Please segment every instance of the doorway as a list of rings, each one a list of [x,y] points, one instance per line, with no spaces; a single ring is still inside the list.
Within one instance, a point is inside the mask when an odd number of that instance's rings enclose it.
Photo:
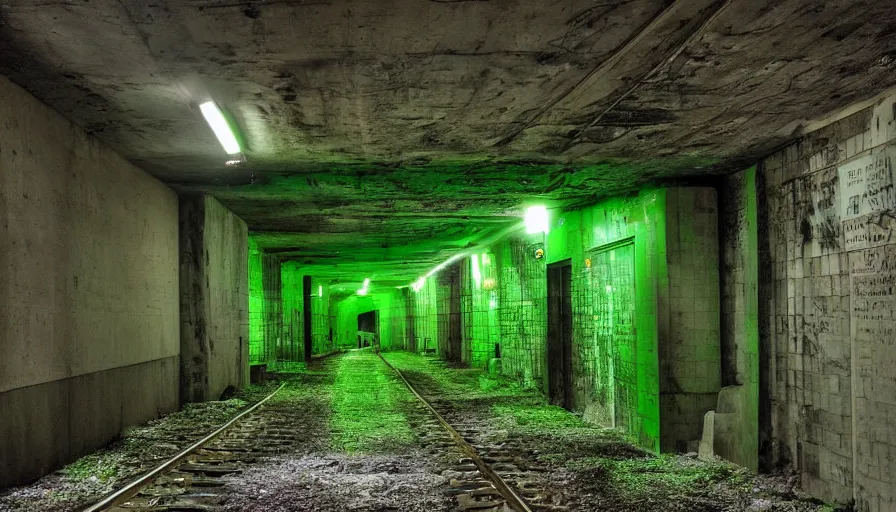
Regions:
[[[358,317],[358,348],[361,348],[374,345],[374,342],[378,333],[378,311],[374,310],[359,314]]]
[[[549,395],[551,403],[569,410],[573,408],[572,397],[572,317],[571,284],[571,260],[548,265],[547,271],[548,319],[548,361]]]
[[[606,389],[599,404],[604,407],[612,426],[631,433],[638,433],[638,354],[637,349],[634,242],[630,239],[591,252],[593,283],[593,299],[595,319],[595,339],[599,356],[597,361],[601,389]]]

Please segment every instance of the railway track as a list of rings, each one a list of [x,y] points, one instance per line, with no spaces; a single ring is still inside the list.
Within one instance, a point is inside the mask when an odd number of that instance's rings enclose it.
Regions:
[[[245,464],[253,463],[258,457],[284,451],[299,441],[299,433],[295,431],[289,412],[282,409],[287,406],[269,402],[286,387],[285,382],[273,392],[210,434],[186,448],[164,463],[88,508],[83,512],[116,511],[164,511],[179,512],[215,510],[222,499],[217,490],[225,486],[221,477],[239,472]]]
[[[466,455],[454,468],[458,475],[450,483],[460,511],[495,512],[510,510],[521,512],[546,511],[567,511],[567,506],[555,504],[553,494],[542,485],[537,476],[547,470],[534,460],[536,453],[512,441],[498,443],[484,442],[481,429],[474,423],[449,423],[445,417],[452,412],[448,406],[430,402],[406,377],[403,373],[380,356],[383,362],[395,372],[435,419],[423,424],[422,439],[434,445],[434,451],[449,448],[452,443]],[[437,432],[439,426],[447,433],[447,440]]]
[[[225,477],[239,473],[261,459],[291,451],[300,444],[305,433],[296,427],[296,403],[271,401],[287,384],[283,384],[278,389],[207,436],[182,451],[161,465],[90,507],[85,512],[115,511],[192,512],[219,510],[227,494]],[[449,494],[455,499],[457,511],[487,512],[567,510],[551,503],[551,495],[538,484],[537,473],[545,469],[531,462],[533,454],[512,443],[480,443],[480,432],[474,424],[451,425],[444,417],[451,412],[445,406],[429,402],[401,372],[384,359],[379,357],[405,384],[417,400],[406,414],[408,421],[427,453],[450,462],[445,473],[449,480]]]

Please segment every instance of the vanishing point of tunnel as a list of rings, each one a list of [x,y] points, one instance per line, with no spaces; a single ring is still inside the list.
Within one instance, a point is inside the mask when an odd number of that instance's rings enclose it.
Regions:
[[[0,511],[644,512],[896,512],[896,3],[892,0],[0,0]]]

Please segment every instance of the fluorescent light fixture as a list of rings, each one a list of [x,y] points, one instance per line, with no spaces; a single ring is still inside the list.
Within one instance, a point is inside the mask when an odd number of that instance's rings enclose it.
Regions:
[[[418,292],[424,287],[425,283],[425,277],[420,277],[418,280],[411,284],[412,289],[416,292]]]
[[[322,285],[319,285],[318,293],[318,297],[322,297],[323,296],[323,292]]]
[[[524,222],[527,234],[543,233],[547,233],[549,229],[548,222],[548,214],[545,206],[532,206],[527,209],[525,213]]]
[[[419,292],[424,286],[426,278],[431,277],[456,261],[466,257],[468,253],[464,252],[465,253],[459,253],[454,255],[447,260],[438,265],[425,274],[425,276],[421,277],[416,281],[410,285],[415,292]]]
[[[439,272],[452,263],[466,256],[464,253],[460,253],[453,256],[444,262],[438,265],[427,273],[424,277],[430,277],[434,275]]]
[[[472,275],[476,290],[480,288],[482,276],[481,275],[479,261],[479,254],[471,254]]]
[[[231,155],[240,153],[241,149],[232,130],[220,109],[213,101],[208,101],[200,105],[200,110],[220,142],[226,153]]]
[[[361,289],[357,290],[357,294],[361,296],[367,295],[367,294],[369,290],[370,280],[369,278],[365,278]]]

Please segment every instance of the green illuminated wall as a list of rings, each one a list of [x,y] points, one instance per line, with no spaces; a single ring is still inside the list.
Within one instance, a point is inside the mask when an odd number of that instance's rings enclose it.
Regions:
[[[379,312],[380,345],[382,350],[401,349],[406,348],[406,338],[407,334],[406,323],[406,301],[403,293],[395,288],[387,291],[374,294],[374,301]]]
[[[249,261],[248,265],[249,273],[249,342],[250,364],[263,362],[264,358],[264,329],[262,309],[263,299],[262,272],[262,252],[250,237],[249,242]]]
[[[704,413],[715,408],[720,386],[718,214],[714,188],[675,187],[655,190],[645,190],[636,195],[604,201],[592,207],[554,215],[546,249],[548,263],[570,260],[572,267],[573,349],[573,405],[590,420],[628,430],[642,446],[661,451],[693,451],[700,441]]]
[[[280,359],[287,361],[304,361],[304,276],[312,273],[314,269],[290,261],[281,263],[281,279],[283,311],[283,337]],[[334,350],[335,344],[330,338],[329,285],[326,281],[314,278],[312,274],[310,301],[311,301],[311,312],[312,356],[325,354]]]
[[[609,426],[623,426],[646,448],[658,450],[660,445],[659,374],[657,351],[659,337],[657,288],[666,284],[668,278],[664,261],[666,248],[665,231],[666,215],[665,190],[647,190],[635,196],[610,200],[589,208],[554,215],[546,245],[547,260],[551,263],[570,259],[572,267],[573,330],[573,407],[586,412],[587,419]],[[606,273],[622,269],[622,260],[628,260],[634,271],[634,283],[619,271],[625,281],[612,284]],[[619,303],[616,287],[632,286],[635,304]],[[624,304],[633,314],[623,316],[616,313]],[[637,334],[622,338],[617,332]]]
[[[415,340],[413,345],[417,352],[436,351],[439,345],[439,338],[438,313],[436,300],[438,285],[436,279],[429,278],[418,292],[412,292],[412,304],[414,319],[414,328]]]
[[[303,327],[304,323],[303,276],[295,262],[283,262],[281,266],[281,286],[283,335],[278,352],[278,360],[289,361],[304,361],[304,332]]]
[[[266,254],[249,238],[249,321],[250,325],[249,338],[250,364],[263,363],[270,363],[277,360],[282,334],[281,274],[279,261],[275,256]]]
[[[280,262],[276,255],[264,254],[250,238],[249,265],[249,279],[250,363],[266,363],[274,370],[278,362],[300,362],[304,360],[304,303],[303,276],[314,269],[303,268],[294,262]],[[335,345],[330,338],[330,295],[328,282],[312,278],[312,355],[324,354],[333,350]]]
[[[467,261],[462,262],[462,295],[463,361],[475,367],[485,367],[490,359],[495,357],[496,350],[495,346],[501,341],[498,327],[497,302],[498,297],[496,264],[494,254],[488,251],[474,253]]]
[[[546,334],[547,320],[546,268],[544,260],[536,260],[533,255],[536,248],[543,244],[543,234],[526,236],[514,236],[491,247],[494,257],[497,282],[496,312],[503,373],[517,379],[525,386],[537,387],[546,390],[547,350]]]

